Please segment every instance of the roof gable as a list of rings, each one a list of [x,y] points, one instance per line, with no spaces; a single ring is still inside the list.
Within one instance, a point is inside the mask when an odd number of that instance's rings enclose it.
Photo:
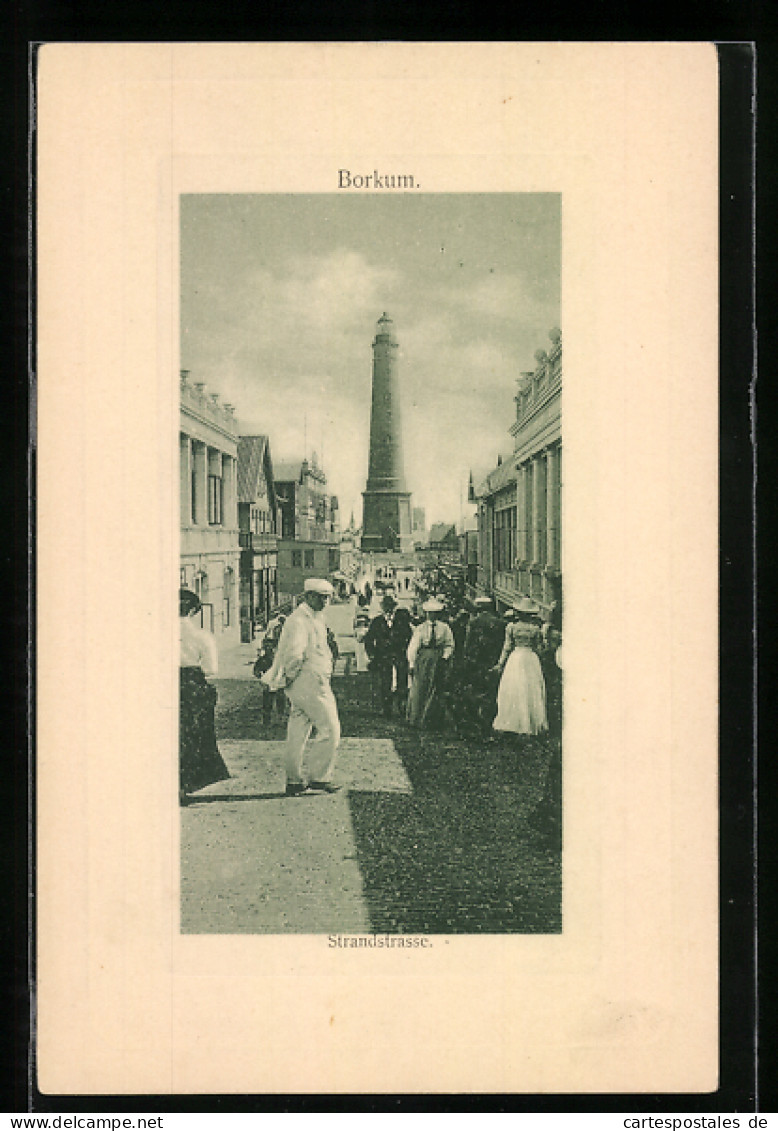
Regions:
[[[268,437],[264,435],[239,437],[237,476],[238,501],[242,503],[251,503],[268,494],[272,508],[276,506],[274,479]]]
[[[443,523],[436,523],[431,528],[429,534],[429,543],[438,543],[443,541],[452,536],[456,536],[455,528],[453,524]]]

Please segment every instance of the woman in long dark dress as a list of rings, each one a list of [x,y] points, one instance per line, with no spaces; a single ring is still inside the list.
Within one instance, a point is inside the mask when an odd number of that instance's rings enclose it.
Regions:
[[[454,638],[450,626],[440,619],[444,606],[435,598],[424,602],[423,609],[427,616],[427,620],[415,628],[407,652],[409,668],[412,679],[407,705],[407,721],[412,726],[422,728],[439,719],[442,712],[442,700],[447,680],[447,667],[454,653]]]
[[[218,651],[212,634],[196,625],[193,618],[200,612],[201,603],[195,592],[181,588],[179,597],[180,635],[179,779],[179,799],[184,803],[187,795],[215,782],[229,778],[230,774],[219,752],[216,740],[214,714],[217,697],[216,689],[206,679],[207,675],[215,675],[218,669]]]

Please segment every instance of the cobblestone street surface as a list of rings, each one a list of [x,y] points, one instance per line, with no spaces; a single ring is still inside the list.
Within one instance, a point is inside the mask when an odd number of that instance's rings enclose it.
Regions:
[[[332,681],[344,732],[335,773],[344,790],[333,795],[311,793],[295,798],[284,797],[283,720],[263,721],[261,688],[250,672],[257,647],[246,644],[222,659],[216,734],[233,778],[202,790],[182,811],[181,927],[184,933],[522,933],[548,933],[561,931],[561,851],[532,819],[542,793],[550,750],[538,740],[519,750],[508,739],[467,739],[450,733],[418,734],[398,719],[386,720],[372,709],[370,675],[352,673],[352,606],[335,604],[327,612],[342,652]]]

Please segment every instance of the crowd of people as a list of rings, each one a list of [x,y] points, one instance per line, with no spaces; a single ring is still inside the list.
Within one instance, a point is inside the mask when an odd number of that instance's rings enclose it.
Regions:
[[[357,602],[354,622],[357,673],[369,673],[375,709],[418,730],[453,728],[457,733],[485,738],[501,734],[521,744],[530,736],[561,737],[562,660],[559,626],[542,617],[538,605],[526,596],[500,616],[492,599],[481,595],[468,604],[458,578],[420,577],[415,590],[420,601],[400,605],[392,592],[384,591],[378,615],[370,616],[363,589]],[[335,792],[333,774],[340,734],[337,704],[331,688],[331,676],[339,648],[323,614],[335,591],[327,579],[307,579],[301,603],[287,616],[279,615],[266,628],[253,669],[262,686],[264,720],[269,724],[274,715],[287,720],[285,768],[287,796],[296,796],[308,790]],[[181,643],[180,678],[180,794],[182,801],[202,787],[230,776],[216,744],[214,721],[216,692],[208,678],[217,674],[218,656],[214,638],[194,623],[201,606],[197,595],[183,588],[180,593]]]
[[[520,736],[547,733],[557,738],[561,731],[561,634],[555,626],[542,618],[538,605],[529,598],[522,598],[500,618],[493,599],[481,595],[469,605],[463,598],[459,606],[436,595],[427,596],[419,610],[400,606],[389,592],[381,600],[381,612],[371,619],[358,607],[354,625],[357,642],[357,671],[371,671],[375,704],[387,718],[394,715],[421,729],[450,726],[460,732],[485,736],[495,732]]]

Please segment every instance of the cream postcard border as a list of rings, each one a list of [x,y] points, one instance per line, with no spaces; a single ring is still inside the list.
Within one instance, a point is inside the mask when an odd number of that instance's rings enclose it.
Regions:
[[[38,955],[40,1088],[48,1092],[707,1091],[717,1082],[717,807],[716,786],[717,604],[717,83],[715,50],[700,44],[180,45],[52,45],[41,51],[39,109],[39,558]],[[178,930],[178,814],[175,804],[177,501],[177,197],[180,192],[335,192],[340,168],[406,168],[426,192],[561,191],[563,212],[565,691],[564,930],[560,936],[437,937],[429,954],[331,952],[321,937],[181,936]]]

